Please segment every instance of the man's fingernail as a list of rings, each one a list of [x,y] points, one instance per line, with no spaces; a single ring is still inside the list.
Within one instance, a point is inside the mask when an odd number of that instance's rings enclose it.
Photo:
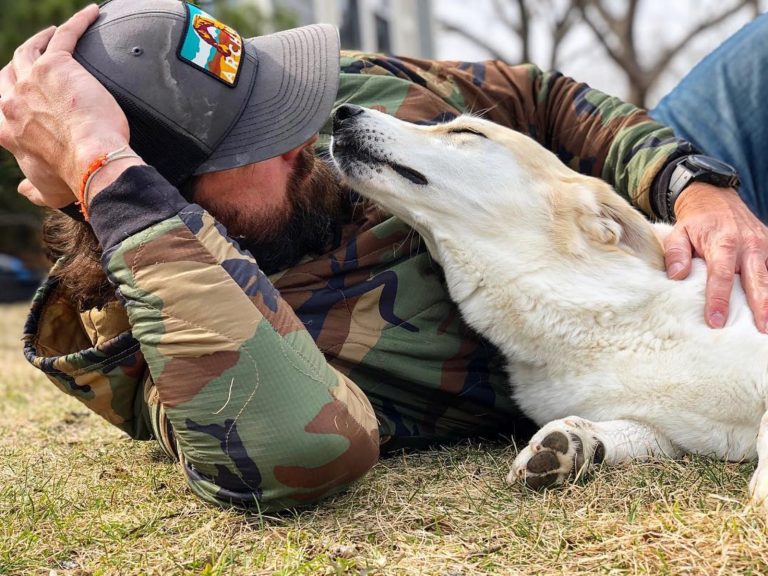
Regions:
[[[715,328],[720,328],[724,326],[725,322],[725,315],[721,312],[717,311],[710,314],[710,325]]]
[[[668,274],[670,278],[675,278],[678,274],[682,272],[684,268],[684,265],[678,262],[671,264],[668,270]]]

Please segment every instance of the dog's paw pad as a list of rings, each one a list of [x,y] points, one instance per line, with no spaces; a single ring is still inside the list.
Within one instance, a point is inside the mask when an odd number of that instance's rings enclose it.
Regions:
[[[574,458],[568,454],[572,451],[572,444],[567,436],[559,431],[548,433],[540,442],[532,442],[519,454],[508,481],[521,481],[530,488],[538,490],[562,484],[571,472],[574,464]]]
[[[561,466],[559,459],[555,453],[547,450],[535,453],[531,459],[527,462],[526,469],[528,473],[539,474],[544,474],[558,470]]]
[[[562,469],[562,464],[557,453],[549,449],[545,449],[534,454],[526,464],[523,472],[521,476],[522,481],[530,488],[537,490],[541,490],[548,487],[560,484],[564,481],[564,477]]]
[[[567,437],[562,433],[557,431],[549,434],[540,442],[542,446],[563,454],[567,453],[569,448],[569,442]]]
[[[539,490],[563,484],[567,479],[587,471],[594,465],[601,463],[605,456],[605,449],[603,443],[590,436],[585,450],[585,442],[580,435],[573,430],[552,430],[552,426],[548,426],[549,430],[542,429],[516,457],[507,479],[508,483],[521,482],[532,489]]]

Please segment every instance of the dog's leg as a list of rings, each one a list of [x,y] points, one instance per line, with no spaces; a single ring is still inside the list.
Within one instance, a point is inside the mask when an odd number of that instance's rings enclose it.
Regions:
[[[751,498],[751,502],[754,506],[761,507],[768,512],[768,412],[766,412],[761,419],[756,446],[758,458],[758,464],[749,484],[749,491]]]
[[[663,434],[648,425],[630,420],[617,420],[601,422],[594,422],[574,416],[549,422],[533,436],[527,447],[519,452],[507,477],[507,483],[522,482],[535,490],[562,484],[570,477],[576,477],[589,471],[595,466],[603,462],[614,464],[633,459],[643,459],[659,456],[675,457],[681,452]],[[765,484],[768,491],[768,476]],[[768,461],[765,466],[768,472]]]

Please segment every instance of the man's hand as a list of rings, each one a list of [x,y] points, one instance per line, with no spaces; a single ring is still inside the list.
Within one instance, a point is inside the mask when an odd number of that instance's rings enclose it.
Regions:
[[[36,34],[17,49],[11,62],[0,71],[0,145],[12,153],[28,179],[18,190],[36,203],[56,208],[70,204],[88,166],[98,155],[126,146],[129,140],[128,124],[124,114],[108,91],[72,57],[77,41],[97,18],[99,11],[97,5],[91,5],[78,12],[57,29],[53,27]]]
[[[758,331],[768,332],[768,228],[759,221],[742,201],[735,190],[719,188],[706,183],[694,182],[678,198],[674,207],[678,222],[665,242],[665,257],[668,277],[681,280],[689,275],[692,255],[701,256],[707,263],[707,276],[705,317],[708,324],[715,329],[724,326],[728,315],[729,301],[735,273],[739,273]]]

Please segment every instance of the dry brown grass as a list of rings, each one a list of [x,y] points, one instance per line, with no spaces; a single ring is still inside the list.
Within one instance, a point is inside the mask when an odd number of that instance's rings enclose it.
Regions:
[[[514,451],[503,445],[468,445],[384,460],[354,489],[316,509],[277,518],[215,509],[197,501],[186,489],[180,475],[152,444],[132,442],[60,393],[23,361],[18,340],[25,311],[22,305],[0,309],[0,574],[366,574],[370,575],[421,574],[451,576],[487,574],[768,574],[768,551],[765,519],[744,507],[747,481],[754,466],[723,463],[701,458],[601,470],[590,482],[541,495],[503,485],[503,478]]]

